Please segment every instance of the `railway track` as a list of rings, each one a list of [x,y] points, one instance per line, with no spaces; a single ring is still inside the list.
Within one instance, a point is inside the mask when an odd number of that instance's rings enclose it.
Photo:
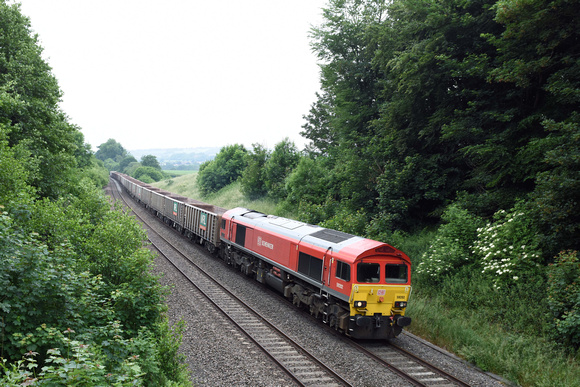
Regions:
[[[259,348],[290,376],[300,386],[352,386],[349,382],[296,342],[215,280],[200,267],[187,258],[187,256],[156,232],[157,241],[149,240],[158,252],[177,270],[183,275],[185,279],[201,293],[205,298],[237,327]],[[116,194],[129,208],[133,207],[120,195],[120,187],[114,182],[117,190]],[[170,258],[168,249],[173,251],[173,256],[177,255],[182,258],[181,264]],[[146,220],[135,214],[143,223],[147,224]],[[188,268],[182,266],[185,261]],[[149,229],[155,233],[154,229]]]
[[[378,342],[362,343],[351,342],[351,345],[357,346],[361,352],[363,352],[376,361],[383,364],[398,374],[402,373],[411,377],[417,381],[422,386],[436,386],[440,387],[455,386],[470,386],[470,385],[439,368],[409,352],[387,341],[376,341]]]
[[[386,340],[370,341],[356,341],[336,332],[335,330],[325,325],[324,326],[329,334],[335,335],[338,339],[355,348],[360,352],[412,384],[416,386],[434,386],[441,387],[460,386],[467,387],[471,385],[454,376],[442,369],[424,360],[410,352]],[[302,310],[305,317],[318,321],[307,312]],[[279,298],[285,302],[291,302],[281,296]]]
[[[211,278],[204,270],[191,261],[180,251],[164,239],[164,242],[152,243],[159,252],[222,313],[299,385],[351,386],[349,382],[287,336],[253,309]],[[470,385],[408,352],[386,341],[370,342],[357,342],[337,334],[338,338],[356,348],[358,352],[385,368],[385,372],[394,373],[412,385],[419,386],[468,386]],[[186,274],[186,269],[182,268],[165,255],[168,248],[183,258],[188,266],[195,268],[194,274]],[[136,204],[127,202],[121,194],[122,188],[113,180],[118,195],[130,209]],[[330,332],[336,333],[332,329],[328,328]],[[146,221],[137,215],[145,224]]]

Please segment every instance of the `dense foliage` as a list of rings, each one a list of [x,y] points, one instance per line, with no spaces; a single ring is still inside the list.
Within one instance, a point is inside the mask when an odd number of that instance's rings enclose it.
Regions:
[[[103,161],[109,160],[109,159],[115,162],[119,162],[129,155],[126,149],[119,143],[113,139],[108,139],[106,142],[96,147],[99,148],[95,154],[96,158]]]
[[[243,145],[237,144],[223,147],[213,160],[207,161],[201,164],[197,178],[199,188],[202,193],[207,194],[215,192],[228,185],[240,178],[247,165],[247,151]]]
[[[103,162],[92,155],[79,130],[69,123],[58,107],[60,91],[48,65],[40,58],[41,50],[18,6],[0,1],[0,367],[0,383],[4,386],[39,385],[113,385],[117,386],[190,384],[177,352],[183,326],[169,328],[163,302],[166,291],[149,271],[153,256],[149,250],[143,247],[146,237],[140,226],[120,209],[113,209],[101,190],[108,181],[108,173]]]
[[[460,200],[474,215],[489,216],[501,209],[508,209],[519,199],[534,195],[543,202],[555,195],[555,184],[566,184],[567,189],[556,192],[561,197],[551,210],[536,215],[544,219],[545,241],[552,254],[560,248],[577,245],[577,205],[573,198],[578,194],[577,155],[578,120],[577,113],[578,67],[577,8],[568,2],[516,1],[477,1],[467,2],[450,0],[441,2],[395,1],[388,6],[376,1],[329,1],[323,25],[313,30],[314,48],[322,61],[322,94],[308,116],[303,134],[312,141],[310,148],[318,160],[331,168],[331,193],[352,213],[363,210],[370,221],[370,231],[398,228],[410,231],[436,221],[450,202]],[[567,222],[567,230],[547,230],[557,217],[558,223]],[[554,176],[551,171],[557,167],[559,172]]]
[[[7,140],[9,146],[17,150],[27,172],[27,182],[38,190],[41,195],[56,197],[66,191],[67,187],[74,183],[76,168],[90,165],[90,147],[84,143],[83,136],[74,125],[70,124],[58,105],[61,96],[61,92],[49,66],[41,58],[42,49],[37,43],[37,38],[30,33],[28,20],[21,14],[17,6],[9,6],[3,0],[0,4],[0,122],[3,134],[2,138]]]
[[[557,340],[564,340],[564,343],[570,346],[580,347],[580,262],[577,251],[563,251],[557,257],[554,263],[550,265],[548,272],[548,287],[549,313],[555,328],[552,332],[553,337]]]

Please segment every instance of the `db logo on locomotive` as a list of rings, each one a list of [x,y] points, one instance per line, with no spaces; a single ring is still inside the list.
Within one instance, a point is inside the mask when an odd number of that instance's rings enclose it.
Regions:
[[[258,236],[257,241],[258,246],[263,246],[271,250],[275,249],[274,248],[274,245],[265,241],[263,241],[261,236]]]

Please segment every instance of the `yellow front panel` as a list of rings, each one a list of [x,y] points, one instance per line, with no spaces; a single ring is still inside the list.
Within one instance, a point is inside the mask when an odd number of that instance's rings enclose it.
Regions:
[[[350,315],[353,316],[357,314],[371,316],[377,313],[388,316],[392,315],[393,308],[395,301],[408,301],[410,294],[411,286],[407,285],[362,284],[354,284],[350,298]],[[357,301],[366,301],[366,307],[362,308],[355,308],[353,304]],[[404,315],[405,308],[400,309],[394,309],[395,314]]]

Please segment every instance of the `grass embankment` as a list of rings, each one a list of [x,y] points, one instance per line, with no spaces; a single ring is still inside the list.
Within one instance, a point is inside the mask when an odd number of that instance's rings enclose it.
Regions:
[[[199,200],[224,208],[229,209],[237,207],[243,207],[269,214],[276,214],[276,203],[272,200],[267,199],[251,200],[245,197],[241,192],[239,182],[234,183],[211,195],[203,196],[196,186],[197,171],[196,173],[182,176],[171,179],[158,182],[152,184],[153,186],[197,200]]]
[[[414,320],[408,330],[452,352],[485,370],[494,373],[523,386],[580,386],[580,369],[577,358],[565,355],[554,344],[536,334],[532,325],[545,317],[542,310],[533,310],[525,303],[518,302],[523,295],[514,294],[512,298],[488,299],[489,294],[476,277],[468,281],[442,284],[437,296],[422,294],[420,284],[415,283],[407,314]],[[195,185],[196,174],[179,177],[153,184],[160,188],[226,208],[245,207],[272,214],[277,214],[275,202],[268,200],[250,201],[241,194],[239,183],[235,183],[208,197],[203,197]],[[435,232],[425,232],[389,242],[406,252],[412,258],[413,266],[417,265],[419,258],[429,248]],[[519,324],[512,323],[519,319]],[[278,215],[293,217],[287,214]]]
[[[171,176],[176,176],[174,177],[182,176],[186,175],[193,174],[197,173],[197,171],[191,170],[163,170],[163,172],[168,174]]]
[[[580,386],[580,370],[575,359],[567,357],[556,349],[553,344],[537,336],[509,332],[503,329],[500,322],[492,321],[478,310],[458,310],[445,307],[439,298],[425,298],[418,294],[413,294],[407,313],[414,320],[408,330],[452,352],[485,370],[494,373],[523,386]]]

